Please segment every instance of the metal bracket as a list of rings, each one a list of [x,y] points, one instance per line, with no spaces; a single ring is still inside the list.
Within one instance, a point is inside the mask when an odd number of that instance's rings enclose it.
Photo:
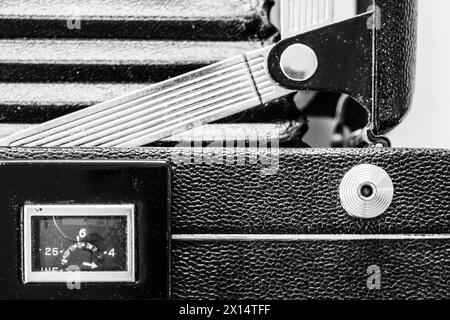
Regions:
[[[369,124],[365,131],[372,132],[374,127],[373,118],[376,100],[376,85],[375,80],[376,60],[374,56],[374,50],[375,36],[374,29],[368,27],[368,23],[373,17],[374,12],[369,12],[350,19],[281,41],[272,49],[268,56],[268,70],[273,80],[286,89],[295,90],[314,90],[344,93],[352,97],[366,109],[369,115]],[[287,49],[300,44],[312,49],[317,56],[318,64],[314,74],[305,80],[297,81],[284,72],[282,60],[283,54]],[[380,138],[373,134],[366,135],[374,143],[378,143]]]

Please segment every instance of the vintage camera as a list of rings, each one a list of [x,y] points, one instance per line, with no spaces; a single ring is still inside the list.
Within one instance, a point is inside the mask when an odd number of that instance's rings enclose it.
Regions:
[[[351,15],[338,20],[335,13],[342,5],[340,1],[318,0],[292,0],[275,3],[231,1],[218,7],[216,2],[193,1],[187,9],[175,1],[143,8],[131,6],[124,15],[120,6],[109,13],[114,19],[80,19],[63,13],[58,20],[16,18],[3,22],[3,38],[40,37],[57,39],[4,41],[17,49],[32,45],[35,62],[20,55],[1,65],[3,81],[15,82],[9,88],[26,91],[37,100],[25,107],[26,101],[11,103],[3,108],[5,122],[44,122],[38,125],[2,125],[8,131],[0,141],[0,204],[1,240],[0,298],[27,299],[424,299],[449,297],[449,154],[446,150],[394,149],[383,135],[397,125],[407,113],[413,95],[417,3],[413,0],[382,0],[351,2]],[[316,113],[337,118],[334,144],[353,148],[311,148],[302,140],[308,128],[305,118]],[[69,103],[64,90],[72,90],[78,98],[103,86],[136,91],[78,111],[82,103]],[[31,94],[30,87],[64,98],[64,107]],[[111,49],[125,44],[137,52],[138,60],[127,60]],[[237,51],[245,54],[196,70],[212,58]],[[58,47],[73,48],[88,47],[84,61],[77,60],[76,52],[58,54]],[[266,21],[275,7],[280,13],[279,32]],[[178,19],[149,19],[155,12],[164,17],[167,4]],[[97,58],[107,52],[115,64]],[[166,80],[153,86],[141,85],[149,78],[155,82]],[[143,57],[150,47],[155,57]],[[191,72],[168,80],[164,79],[186,71]],[[43,60],[41,52],[54,54]],[[101,10],[92,1],[90,10]],[[234,18],[222,20],[225,12]],[[132,8],[137,19],[129,19]],[[142,83],[122,85],[124,81]]]

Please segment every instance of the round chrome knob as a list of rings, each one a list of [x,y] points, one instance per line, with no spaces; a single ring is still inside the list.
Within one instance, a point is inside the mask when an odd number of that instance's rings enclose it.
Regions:
[[[281,69],[286,76],[290,79],[296,81],[305,81],[309,79],[313,76],[316,71],[318,67],[318,60],[316,55],[314,51],[309,47],[305,45],[301,44],[294,44],[285,49],[281,56],[280,61],[280,65]]]
[[[394,194],[394,188],[392,180],[385,170],[377,166],[368,164],[363,164],[355,167],[345,174],[341,182],[339,191],[340,199],[343,208],[351,215],[360,218],[374,218],[382,214],[388,209],[392,202]]]

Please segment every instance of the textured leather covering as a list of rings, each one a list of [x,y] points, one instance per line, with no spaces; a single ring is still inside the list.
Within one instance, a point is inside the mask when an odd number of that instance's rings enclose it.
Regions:
[[[446,235],[450,233],[450,152],[442,150],[377,149],[322,149],[279,149],[279,154],[247,149],[203,149],[204,153],[216,153],[216,161],[211,164],[198,162],[200,149],[143,148],[134,149],[19,149],[1,148],[0,155],[1,160],[100,159],[170,159],[172,163],[172,234],[332,234],[398,235],[410,234]],[[423,298],[449,298],[450,261],[448,240],[395,240],[284,242],[233,242],[221,241],[191,242],[174,240],[172,244],[172,298]],[[341,207],[338,194],[339,184],[344,174],[354,166],[363,163],[374,164],[384,168],[391,177],[395,188],[393,203],[386,213],[372,220],[363,220],[349,216]],[[382,289],[378,291],[367,290],[367,267],[377,264],[382,270]],[[265,161],[254,164],[248,162],[250,155],[256,155]],[[231,159],[248,159],[233,165]],[[274,165],[269,172],[264,163]]]
[[[215,154],[215,160],[205,156],[214,164],[198,163],[202,149],[156,148],[122,149],[49,149],[44,148],[28,149],[0,148],[0,159],[32,159],[36,160],[53,159],[169,159],[173,162],[172,227],[174,233],[288,233],[329,234],[359,233],[370,234],[385,233],[389,234],[406,233],[450,233],[450,159],[450,152],[442,150],[384,149],[279,149],[279,153],[272,149],[258,151],[254,149],[203,149],[203,153]],[[389,210],[379,218],[364,221],[350,217],[341,207],[338,192],[339,185],[343,175],[353,167],[363,163],[373,164],[384,168],[391,177],[395,188],[394,200]],[[258,157],[258,164],[249,164],[250,155]],[[271,174],[264,175],[265,169],[272,169]],[[246,159],[245,163],[236,163],[237,159]],[[224,163],[228,154],[230,158]]]
[[[373,121],[375,133],[381,134],[393,128],[399,124],[410,108],[414,91],[416,52],[417,28],[417,0],[376,0],[377,10],[381,24],[377,33],[376,46],[376,53],[378,61],[377,72],[376,100],[377,109],[373,111]]]
[[[172,291],[174,299],[403,299],[448,299],[450,295],[450,255],[450,241],[422,241],[396,240],[378,241],[355,241],[333,242],[320,241],[286,242],[215,242],[202,243],[177,242],[172,245]],[[367,269],[372,266],[380,267],[380,290],[369,290],[367,286],[368,274]]]

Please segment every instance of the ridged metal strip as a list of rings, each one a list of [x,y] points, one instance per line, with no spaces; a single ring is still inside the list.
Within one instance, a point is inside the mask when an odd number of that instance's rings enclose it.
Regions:
[[[281,24],[281,32],[282,38],[287,38],[333,22],[334,18],[334,0],[280,0]]]
[[[43,124],[0,141],[0,145],[38,147],[109,146],[132,147],[144,145],[163,138],[222,118],[283,96],[290,91],[281,89],[270,81],[265,69],[265,58],[272,48],[268,47],[252,52],[245,56],[238,56],[163,82],[104,103],[99,104]]]

